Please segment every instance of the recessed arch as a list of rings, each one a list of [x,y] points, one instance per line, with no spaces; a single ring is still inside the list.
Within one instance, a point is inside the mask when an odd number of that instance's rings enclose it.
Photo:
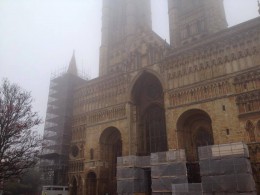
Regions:
[[[255,142],[256,140],[255,135],[255,131],[254,133],[255,128],[254,123],[253,125],[252,121],[248,120],[246,123],[245,128],[248,134],[249,140],[251,142]]]
[[[75,195],[78,193],[78,182],[76,177],[74,175],[71,181],[71,186],[72,184],[71,189],[72,194],[76,194]]]
[[[183,148],[186,150],[187,160],[190,161],[198,161],[198,153],[197,148],[201,146],[212,145],[214,144],[214,141],[212,127],[212,121],[210,117],[207,112],[204,111],[199,109],[190,109],[192,110],[188,110],[181,114],[177,121],[177,131],[179,148]]]
[[[150,153],[166,151],[168,150],[166,124],[164,105],[164,95],[163,86],[160,80],[153,74],[149,72],[144,71],[138,78],[135,82],[132,88],[131,95],[131,100],[133,104],[133,109],[136,110],[136,114],[132,116],[136,122],[136,126],[137,132],[136,136],[137,142],[137,148],[136,155],[150,155]]]
[[[151,75],[157,79],[160,84],[163,90],[164,89],[166,88],[166,84],[165,80],[161,77],[161,75],[154,71],[149,69],[144,69],[144,70],[139,72],[134,78],[131,82],[128,89],[128,97],[130,101],[133,101],[133,95],[132,97],[134,89],[134,88],[138,82],[141,78],[145,77],[145,75]]]
[[[214,141],[212,127],[211,123],[212,123],[210,116],[205,111],[198,109],[192,109],[188,110],[181,114],[177,121],[177,132],[178,142],[179,148],[185,149],[186,153],[187,161],[187,170],[188,180],[190,183],[194,183],[201,182],[198,152],[198,147],[210,145],[214,145]]]
[[[257,137],[258,136],[260,136],[260,120],[258,120],[256,124]]]
[[[89,195],[96,195],[97,193],[97,178],[96,173],[91,171],[92,172],[89,172],[86,176],[86,194]]]
[[[104,178],[100,178],[105,182],[103,184],[105,187],[107,193],[112,194],[116,194],[117,191],[116,180],[117,156],[118,157],[122,156],[122,140],[120,131],[115,127],[111,126],[111,127],[106,128],[102,133],[99,140],[100,148],[100,156],[101,160],[107,164],[108,168],[106,174],[102,174]]]
[[[94,158],[94,149],[92,147],[90,150],[90,160],[93,160]]]

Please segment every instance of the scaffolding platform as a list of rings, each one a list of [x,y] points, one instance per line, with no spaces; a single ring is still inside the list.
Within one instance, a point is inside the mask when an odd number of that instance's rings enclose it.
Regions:
[[[156,178],[164,176],[185,176],[187,175],[187,171],[186,164],[185,162],[175,162],[177,163],[161,164],[160,164],[156,166],[152,166],[151,169],[151,174],[152,178]]]
[[[117,168],[117,180],[126,179],[137,179],[142,180],[140,179],[145,179],[145,170],[141,168],[137,168],[125,167],[121,167]]]
[[[203,191],[209,193],[217,192],[236,193],[249,193],[254,192],[256,191],[255,184],[253,177],[251,174],[234,174],[232,175],[226,175],[212,176],[202,177],[202,181]]]
[[[146,167],[150,167],[150,156],[139,156],[131,155],[129,156],[117,157],[117,167],[140,167],[144,168]]]
[[[200,172],[201,176],[224,175],[229,174],[240,174],[245,173],[252,174],[251,163],[250,165],[250,160],[246,158],[228,158],[226,159],[213,159],[203,160],[199,162],[200,166]]]
[[[45,185],[61,185],[63,186],[68,184],[68,162],[70,150],[71,131],[72,113],[72,107],[68,106],[73,104],[73,94],[74,88],[86,81],[79,77],[65,72],[64,73],[56,75],[52,77],[50,82],[48,102],[45,122],[43,139],[41,155],[40,169],[42,173],[42,183]]]
[[[214,159],[233,158],[249,158],[249,153],[247,145],[241,142],[237,142],[239,143],[231,143],[227,144],[215,145],[200,147],[198,149],[199,155],[199,159],[201,160],[210,159]]]
[[[235,143],[219,145],[200,147],[199,150],[199,160],[203,192],[210,194],[222,194],[220,193],[229,194],[239,194],[243,193],[248,194],[255,194],[256,190],[255,182],[252,174],[251,165],[249,159],[248,160],[249,155],[247,145],[241,142],[239,143]]]
[[[181,162],[186,161],[186,156],[185,151],[184,149],[180,149],[178,150],[171,150],[164,152],[151,153],[151,165],[156,165],[165,163],[176,162]]]
[[[117,180],[117,193],[120,194],[129,193],[127,194],[136,193],[144,193],[146,192],[148,187],[148,183],[147,180],[133,179],[125,179],[123,180]]]
[[[152,191],[155,192],[172,192],[172,184],[188,183],[188,181],[187,176],[180,176],[176,177],[172,176],[168,177],[164,176],[166,177],[154,178],[152,178]]]

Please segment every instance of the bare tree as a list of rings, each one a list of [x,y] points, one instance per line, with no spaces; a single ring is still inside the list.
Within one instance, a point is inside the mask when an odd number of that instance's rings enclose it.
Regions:
[[[0,87],[0,182],[11,177],[16,177],[21,175],[24,170],[33,166],[37,163],[37,157],[39,152],[40,142],[40,138],[38,134],[32,128],[42,123],[37,113],[32,111],[32,98],[30,93],[23,90],[18,85],[12,84],[6,79],[4,79]]]

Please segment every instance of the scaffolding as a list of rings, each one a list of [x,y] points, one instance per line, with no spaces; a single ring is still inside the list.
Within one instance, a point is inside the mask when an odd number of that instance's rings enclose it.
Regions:
[[[126,156],[117,158],[117,191],[119,195],[127,195],[140,193],[147,194],[169,195],[172,194],[172,183],[187,183],[187,179],[186,158],[184,150],[171,150],[164,152],[152,153],[151,156]]]
[[[85,81],[79,77],[65,72],[61,72],[56,78],[53,74],[50,83],[47,110],[44,130],[42,150],[41,157],[40,167],[42,174],[42,181],[44,185],[67,185],[68,183],[67,177],[68,165],[68,158],[70,146],[71,132],[72,109],[73,101],[73,91],[75,86]]]
[[[202,187],[201,183],[185,183],[181,184],[173,184],[172,187],[172,195],[201,195],[203,194]]]
[[[198,148],[199,154],[199,158],[200,160],[209,159],[214,159],[233,158],[249,158],[249,151],[247,145],[241,142],[236,142],[238,143],[233,143],[216,145],[201,147]]]
[[[164,152],[152,153],[151,156],[151,167],[152,189],[153,193],[160,195],[163,194],[171,194],[172,192],[172,184],[188,183],[186,164],[186,159],[185,150],[181,149],[182,150],[172,150]]]
[[[249,159],[248,160],[249,155],[247,145],[241,143],[235,143],[219,145],[207,146],[199,148],[199,157],[200,171],[202,183],[203,192],[206,194],[221,193],[246,194],[256,194],[256,190],[255,183],[252,173],[251,166]]]

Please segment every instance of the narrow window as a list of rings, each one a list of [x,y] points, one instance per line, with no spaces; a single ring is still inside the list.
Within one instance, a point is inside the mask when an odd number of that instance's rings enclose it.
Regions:
[[[92,147],[90,150],[90,160],[93,160],[94,158],[94,149]]]
[[[226,129],[226,134],[229,135],[230,135],[230,130],[228,129]]]

